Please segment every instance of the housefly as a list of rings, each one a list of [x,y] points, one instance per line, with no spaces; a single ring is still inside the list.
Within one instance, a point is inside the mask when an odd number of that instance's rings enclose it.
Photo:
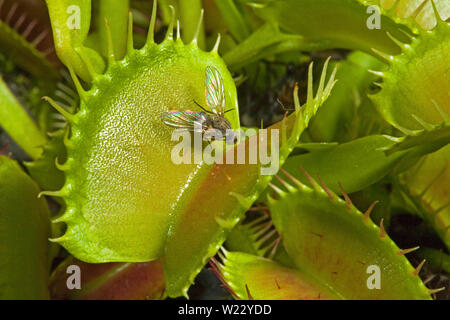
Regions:
[[[232,127],[229,121],[225,117],[225,113],[226,113],[234,109],[225,110],[225,94],[222,76],[216,68],[208,65],[206,69],[205,92],[206,102],[211,111],[209,111],[196,102],[194,101],[204,112],[192,111],[189,110],[185,111],[172,110],[163,112],[161,117],[163,122],[170,127],[186,129],[192,132],[201,131],[205,140],[211,140],[211,134],[217,130],[222,134],[222,137],[227,138],[227,134],[227,130],[232,130]]]

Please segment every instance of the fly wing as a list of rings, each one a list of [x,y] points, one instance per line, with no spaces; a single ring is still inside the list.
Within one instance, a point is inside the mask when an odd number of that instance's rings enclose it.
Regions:
[[[171,111],[163,112],[161,116],[163,122],[167,125],[172,127],[186,129],[193,132],[196,128],[195,123],[198,123],[201,130],[205,129],[206,125],[205,124],[207,118],[206,114],[201,112],[187,111],[179,111],[173,110]]]
[[[223,82],[223,79],[220,73],[216,68],[211,66],[207,66],[206,71],[205,90],[206,102],[209,107],[213,113],[218,114],[224,114],[225,98],[225,94]]]

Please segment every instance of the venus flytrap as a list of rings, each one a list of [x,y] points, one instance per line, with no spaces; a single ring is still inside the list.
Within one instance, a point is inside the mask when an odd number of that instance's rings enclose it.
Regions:
[[[418,214],[433,227],[446,246],[450,248],[450,205],[447,193],[450,180],[449,161],[450,163],[450,145],[447,146],[422,158],[421,161],[412,168],[400,176],[399,186],[403,195],[413,206],[412,211]]]
[[[283,169],[283,173],[289,180],[279,178],[282,183],[282,188],[271,185],[277,198],[268,197],[268,205],[274,225],[281,237],[281,243],[294,265],[289,268],[272,260],[241,253],[224,251],[220,256],[222,260],[214,263],[220,277],[237,298],[248,299],[250,293],[254,299],[277,299],[281,296],[285,299],[430,299],[430,294],[435,291],[427,289],[418,276],[423,262],[415,270],[404,256],[417,248],[400,250],[388,236],[381,221],[379,227],[372,223],[370,216],[373,205],[363,214],[355,208],[347,194],[343,191],[345,201],[340,198],[323,184],[320,177],[321,184],[312,178],[307,172],[303,171],[313,188],[306,186]],[[379,279],[377,286],[372,286],[371,270],[375,270]]]
[[[214,269],[236,299],[427,299],[440,289],[427,289],[418,277],[423,262],[413,268],[404,256],[418,248],[399,249],[389,237],[388,222],[380,215],[373,224],[370,217],[376,203],[372,201],[364,215],[353,205],[347,192],[369,193],[371,200],[381,200],[375,190],[379,184],[391,185],[404,196],[403,210],[420,215],[434,227],[437,233],[448,246],[448,212],[446,146],[450,140],[447,96],[448,27],[445,2],[356,0],[245,0],[209,1],[202,12],[200,0],[189,4],[175,0],[154,1],[145,40],[146,8],[141,13],[134,2],[74,0],[47,0],[57,54],[71,75],[67,83],[43,82],[58,88],[43,98],[59,113],[48,116],[38,111],[39,125],[36,129],[30,118],[9,105],[3,111],[2,128],[29,129],[13,138],[27,149],[43,136],[32,162],[26,163],[29,175],[45,190],[39,194],[35,187],[28,203],[4,203],[5,213],[18,208],[24,217],[53,196],[62,207],[54,218],[52,241],[61,244],[72,255],[54,271],[51,282],[51,297],[69,299],[188,297],[190,285],[211,257]],[[236,86],[243,81],[268,95],[286,95],[275,79],[283,73],[282,85],[295,82],[287,76],[304,61],[317,60],[317,50],[343,48],[367,51],[350,55],[340,68],[329,68],[327,59],[321,74],[315,82],[311,63],[304,81],[297,74],[294,81],[300,81],[285,109],[294,111],[267,129],[245,128],[236,141],[222,139],[227,128],[241,133]],[[7,11],[9,29],[0,24],[0,49],[18,50],[16,64],[38,77],[49,63],[17,32],[18,37],[8,37],[23,16],[17,17]],[[191,140],[183,149],[192,155],[192,138],[202,152],[198,161],[171,157],[179,142],[169,124],[181,124],[189,131],[194,117],[200,124],[200,133],[221,129],[216,139],[196,140],[196,135],[185,131],[181,136]],[[10,248],[23,247],[23,262],[45,252],[49,227],[43,225],[37,230],[29,229],[39,240],[15,243]],[[79,264],[82,273],[81,292],[67,288],[68,267]],[[368,6],[380,5],[380,29],[367,28]],[[31,187],[31,179],[13,165],[0,172]],[[48,297],[46,277],[37,277],[37,281],[26,285],[43,296]],[[5,194],[18,194],[10,179],[4,179]],[[139,28],[134,28],[129,8],[139,15]],[[7,264],[7,273],[16,276],[17,262]],[[372,102],[364,95],[370,92],[380,114],[375,117]],[[36,258],[33,270],[39,274],[44,260]],[[374,78],[381,90],[368,90]],[[279,166],[289,181],[275,175]],[[255,116],[241,103],[246,118]],[[162,18],[157,17],[156,3],[160,3]],[[344,82],[333,90],[337,77]],[[432,29],[432,18],[442,17]],[[14,91],[3,86],[10,99]],[[228,69],[239,73],[234,80]],[[167,27],[164,41],[160,31]],[[308,56],[299,51],[316,51]],[[7,227],[16,220],[7,218]],[[172,6],[177,6],[179,22]],[[386,200],[385,209],[393,209]]]
[[[440,125],[450,113],[450,105],[448,97],[449,86],[448,73],[442,70],[448,70],[450,61],[448,58],[450,50],[450,44],[448,40],[450,36],[450,24],[439,19],[437,25],[432,31],[421,31],[418,37],[414,37],[410,44],[403,43],[390,36],[402,47],[402,53],[396,56],[384,55],[389,64],[389,68],[385,71],[379,73],[381,80],[379,84],[381,90],[370,97],[386,121],[406,134],[410,134],[415,130],[423,129],[426,123],[433,125]],[[408,92],[408,94],[397,94],[400,92]],[[413,66],[421,66],[417,68]]]
[[[225,287],[235,299],[252,300],[341,300],[339,296],[313,279],[296,269],[287,267],[275,261],[262,257],[241,252],[230,252],[224,250],[221,261],[212,260],[213,269],[216,274],[223,283]]]
[[[433,10],[435,19],[435,26],[430,31],[418,30],[418,36],[412,38],[411,44],[404,44],[392,37],[402,49],[402,53],[397,56],[386,56],[390,66],[386,71],[379,73],[381,78],[380,91],[371,97],[384,119],[400,130],[406,135],[401,143],[388,149],[387,155],[408,148],[413,144],[417,145],[416,150],[423,149],[430,145],[430,139],[436,141],[440,140],[445,147],[450,141],[448,127],[449,123],[450,105],[448,97],[449,86],[448,73],[441,70],[448,70],[449,66],[450,42],[449,44],[450,28],[448,23],[439,18],[446,13],[441,10],[446,6],[439,2],[430,7],[423,7],[423,10]],[[445,163],[448,157],[446,151],[448,147],[427,156],[412,168],[402,175],[400,187],[405,197],[413,202],[411,210],[420,214],[435,230],[448,248],[448,235],[449,216],[447,208],[448,196],[430,197],[429,189],[434,189],[433,194],[439,194],[446,182]],[[409,166],[413,166],[415,162],[409,162]],[[419,70],[411,66],[420,66]],[[408,160],[402,166],[408,166]],[[433,165],[428,165],[434,161],[438,161]],[[403,92],[408,92],[408,94],[399,94]]]
[[[52,105],[69,119],[71,133],[66,143],[67,151],[67,162],[62,165],[66,178],[65,184],[60,191],[42,193],[63,197],[67,207],[65,213],[54,221],[67,223],[67,233],[54,240],[64,246],[76,257],[89,262],[131,261],[135,262],[153,260],[162,256],[165,240],[177,200],[186,190],[186,185],[195,176],[207,169],[205,165],[177,166],[170,161],[170,151],[173,145],[170,141],[171,131],[160,119],[160,114],[169,109],[187,110],[193,108],[194,101],[204,101],[204,73],[207,66],[215,66],[221,73],[224,79],[227,105],[234,108],[227,116],[234,129],[239,127],[234,85],[215,49],[211,52],[201,51],[194,42],[188,45],[183,44],[180,38],[173,39],[173,21],[162,44],[156,44],[153,39],[156,10],[154,12],[146,45],[138,50],[134,49],[132,39],[128,38],[128,52],[122,60],[116,60],[114,55],[110,55],[109,63],[105,74],[95,73],[95,69],[90,69],[93,86],[86,92],[72,72],[81,100],[80,110],[74,115],[68,114],[51,101]],[[89,57],[83,54],[84,49],[80,47],[80,52],[85,65],[90,65]],[[121,174],[124,162],[129,164],[126,174]],[[89,160],[89,165],[78,165]],[[166,169],[160,167],[164,162]],[[130,19],[129,29],[133,25]],[[127,199],[125,203],[118,199]]]

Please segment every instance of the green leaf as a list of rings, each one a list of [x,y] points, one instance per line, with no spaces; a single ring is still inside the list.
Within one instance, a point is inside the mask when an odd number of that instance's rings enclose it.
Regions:
[[[436,150],[444,146],[450,142],[450,121],[446,121],[448,122],[441,125],[430,125],[430,127],[424,130],[419,130],[415,132],[400,139],[398,143],[387,148],[385,150],[386,155],[391,155],[397,152],[408,150],[413,151],[418,154],[425,154]]]
[[[231,69],[236,70],[251,63],[274,55],[278,53],[297,50],[298,51],[310,50],[316,47],[315,43],[306,42],[303,37],[287,34],[280,32],[279,28],[272,24],[268,23],[258,29],[242,42],[224,55],[224,60]]]
[[[296,155],[289,158],[283,168],[292,173],[295,177],[307,184],[307,179],[300,173],[299,166],[301,166],[313,176],[320,175],[323,180],[333,191],[340,193],[339,183],[341,183],[344,190],[348,193],[359,191],[379,181],[391,172],[400,172],[406,170],[425,154],[435,151],[446,145],[449,141],[448,134],[450,127],[442,126],[430,131],[423,131],[413,138],[409,136],[397,138],[381,135],[374,135],[361,138],[335,146],[332,145],[315,150],[305,154]]]
[[[389,137],[378,135],[365,137],[335,146],[321,149],[306,154],[290,157],[282,168],[292,173],[298,179],[307,183],[307,179],[300,173],[299,166],[301,166],[313,176],[320,175],[326,184],[335,192],[340,192],[338,184],[340,182],[347,193],[356,192],[382,179],[403,155],[398,153],[391,156],[387,157],[382,149],[395,144]]]
[[[42,190],[59,190],[64,184],[65,179],[64,172],[57,168],[57,162],[59,167],[60,164],[65,162],[67,159],[66,149],[64,144],[64,140],[68,134],[67,130],[60,130],[51,134],[50,141],[44,146],[44,150],[41,156],[33,162],[28,162],[24,163],[32,178],[38,183]]]
[[[308,130],[314,141],[337,141],[341,142],[345,139],[352,135],[352,130],[360,131],[354,126],[361,125],[362,127],[363,115],[373,123],[380,117],[375,109],[359,111],[363,108],[362,103],[363,103],[369,87],[377,77],[367,71],[373,69],[377,70],[383,67],[383,63],[371,56],[361,52],[354,52],[349,55],[346,60],[337,62],[337,79],[339,79],[331,96],[320,110],[312,122]],[[359,137],[357,133],[353,135]]]
[[[92,73],[86,63],[82,61],[76,49],[81,47],[88,34],[90,25],[91,15],[91,0],[46,0],[52,26],[54,41],[57,55],[66,66],[70,66],[84,81],[92,81]],[[100,55],[94,50],[88,48],[84,48],[84,52],[89,58],[91,66],[96,72],[103,72],[105,65]]]
[[[107,58],[109,54],[108,49],[109,46],[108,41],[109,34],[110,32],[114,56],[116,60],[120,60],[125,56],[127,45],[127,30],[129,14],[129,0],[96,0],[93,7],[97,9],[93,14],[93,29],[96,30],[87,37],[87,41],[93,48],[97,48],[104,58]]]
[[[204,23],[201,19],[202,1],[200,0],[192,0],[190,1],[179,1],[179,8],[180,22],[183,27],[182,34],[182,38],[185,43],[189,43],[195,39],[201,49],[205,49],[205,36]],[[198,28],[200,22],[200,30]]]
[[[158,45],[150,41],[141,50],[131,49],[123,60],[113,62],[104,75],[98,75],[89,92],[81,91],[80,111],[69,118],[71,134],[65,143],[67,148],[67,161],[62,165],[66,178],[64,186],[58,191],[50,190],[49,195],[62,196],[68,209],[54,221],[67,223],[67,233],[54,240],[62,245],[75,257],[86,262],[96,263],[107,262],[142,262],[160,258],[163,254],[170,225],[176,221],[177,214],[184,205],[183,199],[186,194],[191,194],[202,181],[210,166],[203,161],[177,164],[172,160],[172,150],[181,142],[171,139],[174,129],[164,124],[161,118],[163,112],[169,110],[201,110],[193,101],[205,104],[205,71],[207,66],[214,66],[223,76],[227,108],[234,108],[225,115],[235,130],[240,129],[235,84],[225,65],[216,52],[204,52],[194,45],[185,45],[180,41],[167,40]]]
[[[414,167],[407,171],[399,177],[402,194],[413,204],[413,211],[418,214],[433,227],[446,246],[450,249],[450,200],[448,195],[448,191],[450,183],[450,145],[447,146],[422,158]]]
[[[223,262],[224,265],[216,264],[219,270],[222,278],[227,287],[234,293],[235,298],[249,300],[247,299],[262,300],[318,300],[339,299],[341,298],[328,288],[323,286],[315,281],[310,277],[295,269],[288,268],[272,260],[252,255],[239,252],[225,252]]]
[[[372,220],[375,224],[379,224],[383,218],[383,223],[387,230],[389,229],[391,217],[391,191],[392,186],[385,179],[377,183],[372,185],[362,190],[355,193],[349,195],[349,196],[356,207],[361,210],[365,210],[367,208],[376,201],[376,206],[372,209],[371,216]]]
[[[162,18],[164,24],[168,25],[170,22],[172,18],[172,13],[170,7],[172,5],[175,9],[177,13],[178,11],[178,0],[158,0],[158,5],[160,9]]]
[[[450,116],[450,100],[448,94],[450,90],[450,84],[448,71],[450,67],[450,23],[440,21],[437,27],[430,31],[422,31],[419,36],[413,39],[411,43],[402,45],[402,53],[392,58],[388,69],[380,74],[383,76],[379,85],[382,89],[377,93],[370,96],[377,109],[387,122],[409,135],[414,130],[421,130],[430,125],[439,125]]]
[[[285,248],[299,270],[324,286],[328,288],[344,299],[430,299],[430,295],[414,269],[395,244],[387,235],[381,223],[380,228],[371,221],[368,216],[361,213],[352,204],[341,199],[329,189],[312,180],[313,190],[297,180],[291,179],[296,188],[285,182],[286,186],[283,190],[274,187],[278,200],[269,199],[269,206],[272,218],[276,228],[282,237]]]
[[[23,171],[17,162],[4,156],[0,156],[0,280],[0,300],[5,299],[48,299],[49,253],[49,246],[50,228],[49,213],[45,199],[38,199],[39,188]]]
[[[233,37],[237,42],[241,42],[245,40],[251,33],[251,28],[248,22],[246,21],[245,16],[239,9],[236,4],[234,0],[214,0],[216,5],[220,11],[222,17],[225,21],[227,25],[229,31]]]
[[[358,50],[373,54],[372,48],[391,54],[396,54],[400,52],[399,47],[387,36],[386,31],[398,38],[407,42],[408,37],[400,31],[407,28],[398,25],[385,16],[381,16],[380,29],[369,29],[366,24],[370,16],[367,12],[367,7],[355,0],[280,0],[276,1],[270,0],[244,0],[253,7],[255,14],[267,21],[279,24],[282,29],[291,33],[301,35],[312,41],[320,41],[324,44],[321,49],[334,48],[342,48]]]
[[[24,151],[34,159],[38,158],[42,153],[43,148],[46,143],[46,138],[42,135],[34,121],[30,117],[17,100],[1,77],[0,78],[0,99],[1,103],[0,108],[0,125]]]

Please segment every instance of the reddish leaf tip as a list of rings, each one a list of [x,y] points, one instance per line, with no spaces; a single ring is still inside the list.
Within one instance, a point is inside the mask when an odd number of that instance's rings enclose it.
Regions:
[[[426,259],[424,259],[416,268],[412,273],[413,276],[417,276],[420,272],[422,268],[426,261]]]
[[[379,201],[377,200],[373,202],[369,207],[364,214],[364,222],[367,223],[367,222],[370,217],[370,215],[372,211],[375,206]]]

